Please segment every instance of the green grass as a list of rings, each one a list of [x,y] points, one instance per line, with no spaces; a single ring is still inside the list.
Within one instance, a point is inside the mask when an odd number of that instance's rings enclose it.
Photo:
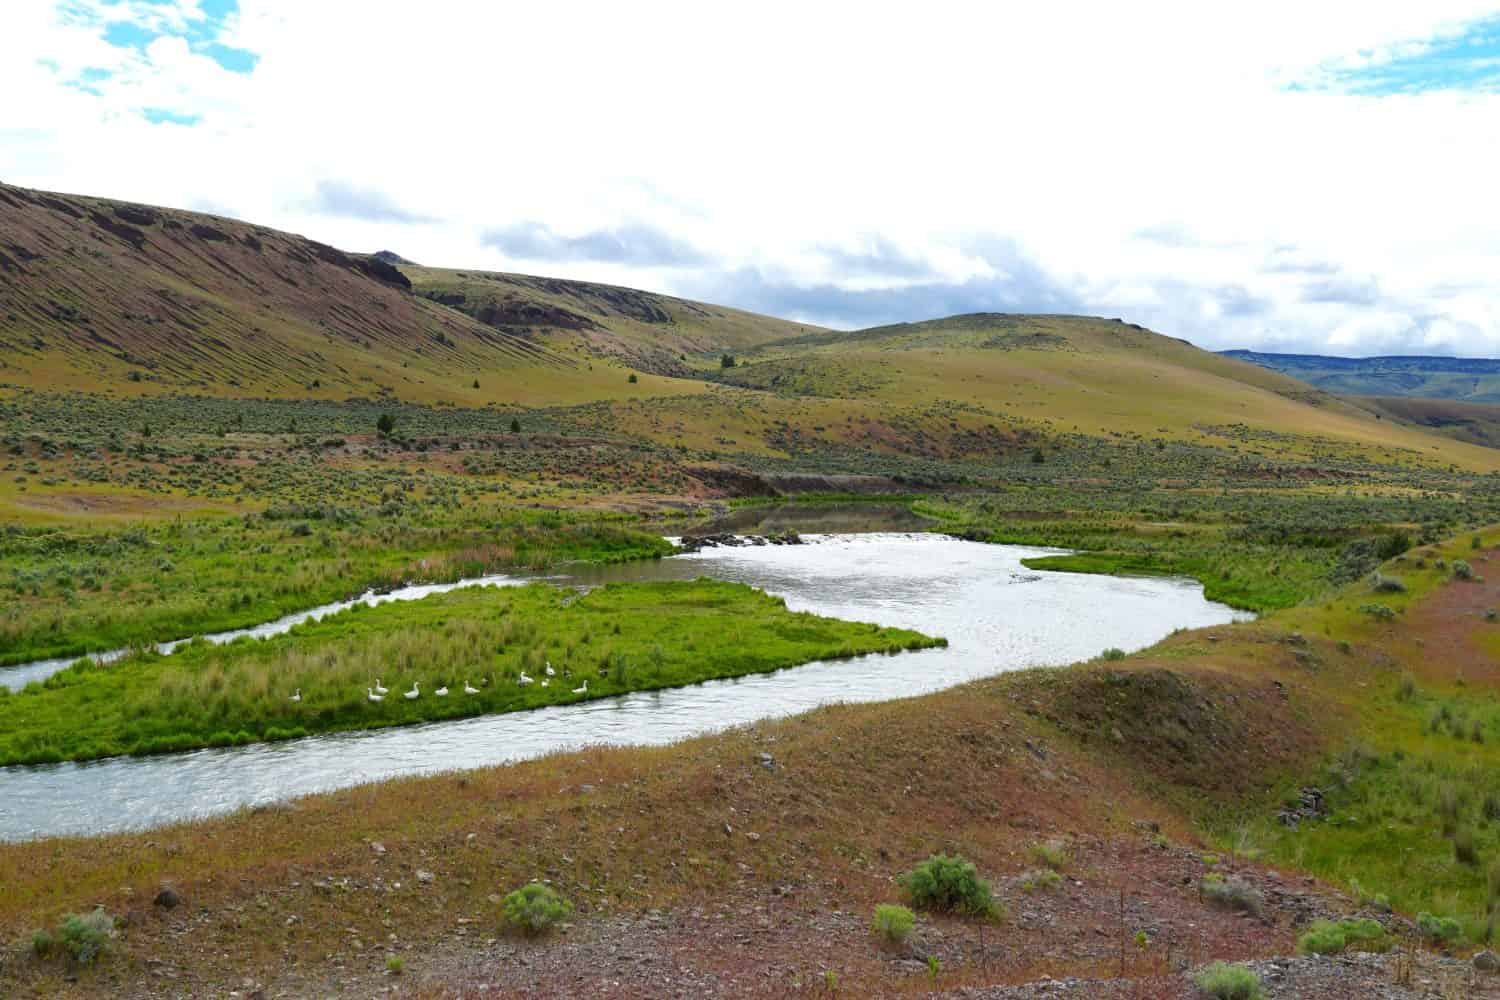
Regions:
[[[548,585],[458,590],[419,601],[356,607],[267,640],[240,640],[225,646],[196,642],[169,656],[146,652],[107,667],[82,663],[13,695],[0,696],[0,765],[184,750],[519,710],[774,670],[816,660],[925,647],[943,643],[913,632],[790,612],[782,600],[744,585],[702,580],[682,583],[614,584],[582,595]],[[366,697],[378,677],[391,690],[379,704]],[[422,695],[413,701],[402,696],[416,684]],[[548,662],[557,674],[543,685]],[[535,681],[521,686],[522,672]]]
[[[1327,819],[1303,822],[1295,832],[1272,821],[1260,820],[1249,839],[1264,846],[1272,857],[1387,899],[1392,906],[1407,912],[1426,911],[1458,921],[1464,935],[1473,940],[1488,940],[1488,912],[1500,899],[1500,880],[1489,873],[1500,861],[1500,789],[1494,782],[1500,766],[1500,705],[1492,693],[1403,694],[1393,683],[1375,723],[1379,741],[1353,745],[1330,761],[1318,781],[1331,808]]]
[[[372,587],[390,587],[406,582],[443,582],[515,568],[535,570],[566,561],[603,563],[664,556],[672,549],[661,537],[636,530],[620,520],[591,515],[476,508],[453,511],[437,506],[389,514],[328,506],[289,506],[238,519],[198,520],[112,530],[14,529],[0,534],[0,604],[0,665],[159,642],[256,624],[307,608],[355,596]]]

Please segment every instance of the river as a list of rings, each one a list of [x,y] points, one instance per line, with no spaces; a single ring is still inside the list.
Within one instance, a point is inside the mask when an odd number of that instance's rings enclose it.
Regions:
[[[785,716],[833,702],[872,701],[922,694],[1002,671],[1085,660],[1112,646],[1129,651],[1150,645],[1175,630],[1226,623],[1244,615],[1204,599],[1201,586],[1192,581],[1036,572],[1022,566],[1022,559],[1056,550],[981,544],[925,533],[873,532],[806,536],[808,544],[721,547],[655,561],[577,570],[545,578],[561,586],[594,586],[614,581],[678,580],[708,577],[748,583],[785,598],[790,609],[913,629],[948,638],[948,648],[809,664],[784,671],[524,712],[390,729],[323,735],[287,742],[86,763],[0,768],[0,841],[150,827],[402,775],[495,765],[592,744],[660,744],[773,716]],[[519,576],[486,578],[361,600],[407,599],[454,586],[527,582]],[[249,631],[262,635],[291,626],[285,620]],[[348,606],[346,602],[292,618]]]

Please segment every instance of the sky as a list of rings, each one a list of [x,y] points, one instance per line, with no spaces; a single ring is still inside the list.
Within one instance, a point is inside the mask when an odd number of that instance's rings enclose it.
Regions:
[[[546,274],[628,284],[847,329],[979,310],[1115,315],[1203,346],[1358,355],[1408,353],[1500,356],[1500,4],[1469,1],[1023,4],[838,2],[478,4],[453,0],[6,0],[0,56],[0,181],[200,210],[294,231],[355,251],[391,250],[423,264]]]

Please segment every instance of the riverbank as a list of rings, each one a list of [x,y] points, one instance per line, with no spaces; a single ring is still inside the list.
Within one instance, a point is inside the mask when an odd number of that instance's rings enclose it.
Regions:
[[[517,569],[536,571],[570,562],[600,565],[666,556],[674,550],[662,537],[638,530],[630,519],[617,515],[475,507],[454,512],[439,505],[409,506],[393,502],[377,508],[287,504],[237,518],[203,519],[109,529],[29,528],[0,532],[0,556],[8,572],[6,601],[0,615],[0,666],[158,643],[250,626],[309,608],[416,581],[439,583]]]
[[[1390,730],[1408,671],[1424,698],[1442,695],[1454,715],[1494,696],[1486,606],[1500,603],[1500,581],[1454,575],[1455,560],[1484,568],[1492,551],[1463,539],[1409,553],[1381,569],[1405,588],[1376,590],[1362,580],[1332,600],[1247,623],[1183,632],[1134,657],[988,678],[921,698],[823,709],[662,748],[593,749],[500,768],[366,786],[228,817],[145,833],[0,846],[0,937],[13,942],[63,913],[99,904],[127,919],[108,961],[78,972],[10,950],[0,984],[57,995],[149,996],[234,989],[363,995],[390,987],[417,997],[518,990],[542,996],[787,996],[843,991],[903,995],[1067,977],[1104,981],[1092,995],[1192,996],[1180,966],[1290,954],[1311,918],[1363,914],[1385,922],[1421,976],[1491,996],[1492,988],[1462,984],[1460,966],[1428,956],[1413,922],[1417,911],[1472,918],[1470,886],[1482,893],[1485,869],[1454,857],[1433,799],[1420,819],[1449,850],[1403,870],[1388,858],[1324,850],[1358,826],[1364,807],[1341,802],[1329,770],[1353,742],[1388,763],[1395,749],[1475,775],[1496,774],[1500,743]],[[867,934],[871,907],[902,898],[892,878],[935,851],[967,856],[994,882],[1010,913],[999,925],[921,915],[912,952],[885,952]],[[498,897],[531,879],[546,879],[575,905],[571,928],[549,939],[524,943],[500,933]],[[1315,782],[1329,789],[1330,809],[1271,840],[1262,836],[1288,793]],[[1199,888],[1210,875],[1238,880],[1261,895],[1259,918],[1218,907]],[[1404,998],[1397,965],[1351,966],[1343,985]],[[1061,845],[1059,886],[1025,889],[1040,843]],[[1482,860],[1500,855],[1494,826],[1479,826],[1482,797],[1460,807]],[[183,902],[171,909],[151,903],[165,882]],[[1381,913],[1380,895],[1400,912]]]
[[[148,651],[106,666],[79,664],[17,694],[0,695],[0,765],[95,759],[122,754],[151,754],[297,738],[316,733],[387,727],[536,708],[776,670],[808,662],[944,645],[944,640],[909,631],[790,612],[783,601],[742,585],[704,580],[695,582],[608,585],[585,594],[545,584],[503,588],[468,588],[409,602],[354,607],[265,640],[240,639],[226,645],[193,642],[167,657]]]

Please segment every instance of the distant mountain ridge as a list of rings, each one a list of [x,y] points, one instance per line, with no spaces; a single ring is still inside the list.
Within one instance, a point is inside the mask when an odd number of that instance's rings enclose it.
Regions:
[[[1308,354],[1287,354],[1230,349],[1222,354],[1291,376],[1330,392],[1346,395],[1417,397],[1481,403],[1500,403],[1500,359],[1433,356],[1384,356],[1353,358]]]

